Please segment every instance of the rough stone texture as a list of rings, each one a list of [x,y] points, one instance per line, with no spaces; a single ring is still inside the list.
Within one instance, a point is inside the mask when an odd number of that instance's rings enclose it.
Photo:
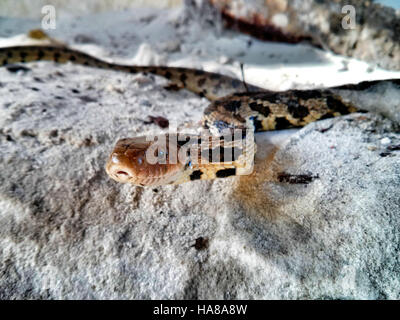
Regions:
[[[294,134],[290,140],[265,157],[258,157],[255,171],[251,176],[154,188],[142,188],[118,184],[109,179],[104,170],[106,158],[118,138],[161,131],[154,125],[144,125],[148,115],[163,116],[178,124],[197,122],[207,102],[186,91],[172,92],[163,90],[164,80],[156,77],[136,75],[45,62],[28,64],[30,71],[13,73],[0,68],[0,299],[143,299],[147,298],[288,299],[330,298],[399,299],[400,153],[396,148],[400,143],[399,127],[379,114],[356,114],[312,124]],[[181,24],[175,13],[160,11],[149,14],[138,10],[134,15],[124,14],[108,16],[121,23],[108,35],[109,21],[105,15],[90,17],[91,24],[84,20],[73,20],[77,25],[72,31],[58,30],[59,39],[67,42],[81,34],[99,44],[82,44],[81,49],[109,58],[109,49],[117,60],[131,52],[137,52],[133,61],[145,63],[144,59],[169,62],[175,53],[166,49],[158,56],[141,43],[148,41],[157,48],[176,48],[171,43],[178,41],[183,56],[192,53],[191,62],[195,67],[199,28]],[[308,184],[294,184],[278,181],[281,174],[311,176]],[[211,48],[213,44],[247,42],[248,38],[236,38],[223,34],[219,43],[212,38],[200,45]],[[15,34],[28,31],[11,19],[8,23]],[[298,55],[300,48],[291,47],[292,55]],[[127,20],[137,25],[134,33]],[[231,72],[221,64],[216,69]]]
[[[288,42],[296,42],[309,39],[315,44],[333,52],[371,62],[381,67],[392,70],[400,70],[400,11],[364,0],[275,0],[257,1],[227,0],[219,1],[209,0],[224,14],[225,18],[231,27],[237,28],[263,39]],[[356,25],[354,29],[344,29],[341,22],[348,12],[342,14],[342,8],[346,5],[351,5],[355,8],[356,16]]]

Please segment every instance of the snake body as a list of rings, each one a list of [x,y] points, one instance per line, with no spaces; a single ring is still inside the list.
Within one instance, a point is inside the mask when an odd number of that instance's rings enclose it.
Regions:
[[[0,66],[16,63],[38,61],[51,61],[59,63],[65,63],[70,62],[90,67],[119,71],[135,74],[140,73],[148,73],[164,77],[169,80],[170,84],[178,88],[183,88],[205,97],[211,101],[229,94],[245,90],[243,83],[239,80],[226,76],[215,73],[199,70],[186,68],[154,66],[133,66],[111,63],[82,52],[64,46],[42,45],[34,45],[32,46],[19,46],[0,48]],[[260,91],[262,89],[255,86],[248,86],[249,91]]]
[[[302,127],[317,120],[344,115],[359,111],[357,107],[359,103],[353,93],[360,91],[375,91],[386,86],[400,87],[400,81],[396,79],[364,82],[358,84],[311,90],[291,90],[279,92],[270,91],[251,85],[245,85],[242,81],[227,76],[195,69],[157,66],[133,66],[110,63],[87,54],[64,46],[39,46],[20,46],[0,48],[0,66],[16,63],[45,60],[61,63],[70,62],[86,66],[132,73],[149,73],[164,77],[173,85],[179,88],[184,88],[209,99],[211,103],[206,109],[202,120],[205,134],[199,135],[166,134],[156,137],[139,137],[122,139],[118,141],[106,164],[106,171],[111,178],[120,182],[126,182],[141,186],[175,184],[197,180],[204,180],[248,174],[252,170],[256,146],[254,140],[254,132]]]

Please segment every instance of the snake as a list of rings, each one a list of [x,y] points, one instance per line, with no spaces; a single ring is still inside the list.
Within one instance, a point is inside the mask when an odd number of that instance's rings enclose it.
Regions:
[[[362,111],[358,92],[380,92],[384,88],[393,87],[400,88],[400,79],[393,79],[369,81],[332,87],[303,90],[272,91],[246,83],[241,80],[225,75],[197,69],[165,66],[135,66],[112,63],[64,45],[25,45],[0,48],[0,67],[18,63],[26,63],[34,61],[52,61],[58,63],[72,63],[90,67],[119,71],[134,74],[140,73],[157,75],[169,80],[169,85],[179,89],[186,89],[208,99],[210,103],[204,111],[202,121],[203,132],[198,135],[179,133],[168,133],[155,136],[140,136],[118,140],[108,158],[105,169],[110,178],[118,182],[129,183],[138,186],[157,186],[201,180],[208,180],[246,175],[252,172],[257,147],[254,134],[258,132],[299,128],[316,121]]]

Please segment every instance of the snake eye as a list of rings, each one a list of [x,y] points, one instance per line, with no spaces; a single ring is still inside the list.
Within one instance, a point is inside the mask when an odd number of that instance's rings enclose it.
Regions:
[[[168,154],[168,152],[163,150],[158,150],[157,156],[159,160],[161,160],[165,159],[165,158]]]

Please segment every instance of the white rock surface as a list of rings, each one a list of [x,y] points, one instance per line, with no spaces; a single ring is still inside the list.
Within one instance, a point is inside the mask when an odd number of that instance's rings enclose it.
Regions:
[[[389,151],[383,141],[390,139],[390,146],[400,145],[399,128],[383,116],[371,114],[356,114],[312,124],[292,135],[288,141],[269,154],[259,158],[252,176],[155,188],[142,188],[118,184],[109,179],[104,170],[105,161],[116,140],[122,137],[153,133],[162,130],[143,123],[149,115],[165,116],[175,125],[198,122],[207,101],[185,91],[171,92],[163,90],[164,80],[156,77],[90,69],[79,66],[41,62],[29,64],[30,72],[11,73],[2,67],[0,72],[0,298],[92,299],[197,298],[291,299],[324,298],[399,299],[400,151]],[[253,45],[247,49],[248,37],[227,32],[217,35],[210,29],[200,29],[194,22],[181,24],[178,10],[162,11],[136,10],[132,12],[100,14],[81,18],[67,18],[51,36],[98,56],[126,63],[141,63],[138,53],[148,52],[146,59],[239,75],[238,60],[247,62],[247,81],[274,89],[336,84],[370,78],[390,77],[394,75],[378,69],[368,74],[366,64],[348,58],[348,71],[339,73],[343,59],[303,46],[263,43],[251,39]],[[2,22],[10,31],[11,38],[1,39],[0,45],[16,44],[26,40],[22,34],[38,25],[29,20],[17,24],[13,18]],[[295,184],[277,181],[280,172],[313,177],[309,184]],[[85,35],[77,39],[96,39],[91,43],[73,43],[78,35]],[[200,237],[207,240],[203,248],[194,246]],[[223,65],[217,63],[221,55],[231,58]],[[316,56],[320,57],[316,64],[303,63]],[[275,52],[275,56],[260,56],[261,52]],[[262,146],[263,135],[256,138]]]

